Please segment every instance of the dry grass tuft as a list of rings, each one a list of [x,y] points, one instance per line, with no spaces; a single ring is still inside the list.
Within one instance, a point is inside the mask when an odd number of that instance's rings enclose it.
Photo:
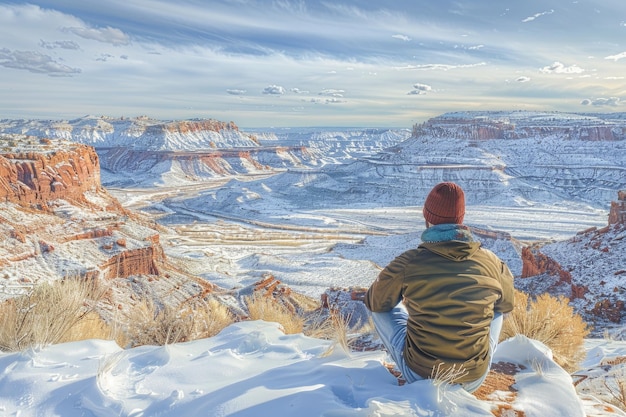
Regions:
[[[358,328],[351,325],[354,321],[350,314],[343,314],[338,311],[320,309],[309,315],[303,333],[307,336],[320,339],[331,340],[333,344],[330,349],[333,350],[338,346],[346,353],[367,349],[363,344],[367,342],[375,332],[375,327],[370,316],[364,324],[359,323]]]
[[[215,335],[230,324],[234,322],[234,318],[228,309],[217,300],[213,299],[206,301],[196,301],[179,309],[168,305],[160,305],[151,299],[144,298],[133,306],[128,314],[127,326],[124,337],[118,340],[121,346],[133,347],[143,345],[164,345],[210,337]]]
[[[621,371],[617,371],[608,378],[603,381],[604,386],[606,390],[609,394],[609,401],[611,404],[621,408],[622,410],[626,410],[626,368],[622,367]]]
[[[103,297],[107,289],[95,280],[76,278],[68,278],[54,283],[43,283],[34,287],[28,294],[11,299],[0,305],[0,349],[6,351],[20,351],[33,346],[42,346],[74,340],[73,331],[80,335],[79,326],[88,327],[88,320],[92,320],[96,316],[95,311],[96,301]],[[99,329],[89,330],[101,335],[107,333],[106,325],[99,323]]]
[[[303,332],[304,324],[304,318],[293,312],[285,306],[271,297],[268,297],[258,293],[244,299],[244,301],[247,307],[250,320],[262,320],[270,322],[275,322],[280,324],[285,334],[295,334]]]
[[[91,311],[84,315],[84,317],[68,330],[64,337],[59,340],[59,343],[95,339],[111,340],[115,339],[115,331],[98,313]]]
[[[569,372],[576,370],[580,361],[585,357],[584,339],[589,333],[589,328],[580,315],[575,314],[567,298],[562,297],[556,298],[547,294],[540,295],[534,300],[530,300],[528,295],[520,291],[516,291],[515,298],[515,305],[513,311],[506,316],[500,338],[502,340],[521,334],[541,342],[548,346],[552,351],[555,362]]]
[[[320,339],[330,340],[334,342],[329,348],[325,355],[331,354],[338,345],[346,353],[350,352],[354,341],[350,336],[350,317],[335,312],[331,312],[327,315],[322,316],[320,311],[317,316],[309,318],[303,333],[307,336]]]

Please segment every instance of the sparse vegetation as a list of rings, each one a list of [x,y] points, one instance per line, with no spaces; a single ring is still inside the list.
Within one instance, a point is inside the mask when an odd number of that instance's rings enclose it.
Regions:
[[[604,380],[604,384],[605,392],[609,392],[609,396],[608,400],[611,404],[616,406],[623,410],[626,410],[626,367],[623,366],[611,373],[610,377]]]
[[[329,311],[328,314],[322,314],[322,310],[316,310],[306,321],[303,332],[306,335],[315,338],[330,340],[334,342],[331,351],[337,346],[341,347],[344,351],[349,352],[354,349],[358,349],[359,339],[364,335],[375,333],[374,326],[370,318],[368,322],[355,329],[350,326],[352,319],[351,315],[343,315],[337,312]]]
[[[102,307],[107,288],[95,280],[74,278],[52,283],[46,283],[35,286],[28,294],[8,300],[0,305],[0,351],[20,351],[30,347],[97,338],[116,341],[121,347],[132,347],[147,344],[162,345],[213,336],[233,322],[234,318],[226,306],[213,299],[185,304],[182,308],[160,305],[153,300],[143,299],[132,306],[128,312],[106,322],[96,309]]]
[[[214,299],[207,301],[196,301],[180,309],[167,305],[159,305],[153,299],[144,298],[134,305],[128,314],[127,325],[125,332],[125,339],[118,340],[118,345],[131,347],[142,345],[163,345],[187,341],[214,336],[235,320],[225,305]]]
[[[55,283],[45,283],[35,286],[29,293],[9,300],[0,305],[0,349],[7,351],[20,351],[32,346],[45,345],[59,343],[71,340],[82,340],[86,335],[86,331],[79,329],[89,320],[93,320],[96,301],[102,298],[106,291],[105,287],[93,280],[86,280],[78,278],[68,278]],[[94,331],[98,333],[98,337],[108,333],[107,329],[100,325],[91,329],[90,337],[94,336]]]
[[[261,294],[256,294],[245,298],[245,303],[248,309],[249,317],[250,320],[262,320],[270,322],[275,322],[280,324],[286,334],[294,334],[303,332],[304,324],[304,318],[292,311],[282,304],[270,297],[265,296]]]
[[[626,412],[626,356],[619,356],[611,359],[603,359],[599,365],[600,371],[591,377],[585,374],[581,375],[573,375],[574,378],[580,378],[574,384],[578,393],[584,395],[591,395],[606,403],[606,410],[610,412],[615,412],[608,405],[615,407]]]
[[[584,339],[590,331],[587,325],[579,315],[575,314],[567,298],[563,297],[556,298],[548,294],[539,295],[536,299],[530,301],[528,295],[520,291],[516,291],[514,310],[506,316],[500,338],[502,340],[521,334],[544,343],[552,350],[554,360],[568,372],[572,372],[578,369],[578,365],[585,355],[584,344]]]

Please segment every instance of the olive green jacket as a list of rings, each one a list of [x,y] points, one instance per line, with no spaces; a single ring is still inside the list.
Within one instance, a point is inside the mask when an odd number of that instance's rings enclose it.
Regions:
[[[477,380],[489,369],[489,328],[495,312],[505,313],[512,310],[514,296],[513,277],[508,267],[494,253],[481,247],[479,242],[452,241],[423,243],[416,249],[409,250],[396,258],[381,272],[366,294],[365,303],[372,312],[386,312],[394,308],[402,300],[408,311],[407,335],[404,350],[404,358],[408,366],[422,377],[429,378],[448,368],[461,369],[464,373],[453,382],[469,382]]]

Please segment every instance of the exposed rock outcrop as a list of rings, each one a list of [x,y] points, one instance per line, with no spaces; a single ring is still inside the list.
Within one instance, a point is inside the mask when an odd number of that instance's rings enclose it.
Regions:
[[[28,150],[12,149],[7,152],[0,153],[0,200],[16,203],[22,205],[34,205],[42,207],[49,201],[60,198],[64,199],[84,201],[84,193],[88,191],[97,191],[100,187],[100,176],[98,156],[93,148],[84,145],[65,143],[52,149]]]
[[[618,193],[618,197],[617,201],[611,202],[611,205],[608,220],[609,225],[615,225],[617,224],[626,225],[626,190],[619,190]]]
[[[129,250],[124,250],[113,256],[98,267],[102,272],[102,277],[106,279],[121,278],[125,278],[136,275],[158,275],[160,274],[157,262],[164,260],[157,255],[160,251],[154,246],[146,246],[146,247]]]
[[[538,248],[528,247],[524,247],[521,254],[522,262],[522,272],[521,279],[542,275],[546,275],[555,278],[545,290],[552,293],[564,295],[571,300],[584,297],[588,290],[587,286],[573,284],[571,273],[563,269],[559,262],[544,254]],[[569,289],[563,294],[563,288]]]
[[[522,250],[522,254],[523,266],[521,278],[524,278],[546,273],[552,276],[558,276],[560,282],[571,283],[571,274],[568,272],[563,270],[560,264],[553,259],[541,253],[538,249],[534,249],[531,247],[524,247]]]

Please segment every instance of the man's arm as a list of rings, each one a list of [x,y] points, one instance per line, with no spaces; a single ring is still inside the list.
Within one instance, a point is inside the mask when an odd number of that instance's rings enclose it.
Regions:
[[[402,299],[402,292],[405,268],[410,259],[409,252],[404,253],[396,258],[380,272],[377,278],[372,284],[368,290],[365,297],[365,304],[370,311],[377,312],[384,312],[389,311],[395,307]]]
[[[513,276],[510,270],[507,265],[503,262],[501,262],[501,272],[500,281],[502,288],[502,297],[498,301],[495,306],[495,311],[505,313],[509,312],[513,310],[514,302],[514,289]]]

